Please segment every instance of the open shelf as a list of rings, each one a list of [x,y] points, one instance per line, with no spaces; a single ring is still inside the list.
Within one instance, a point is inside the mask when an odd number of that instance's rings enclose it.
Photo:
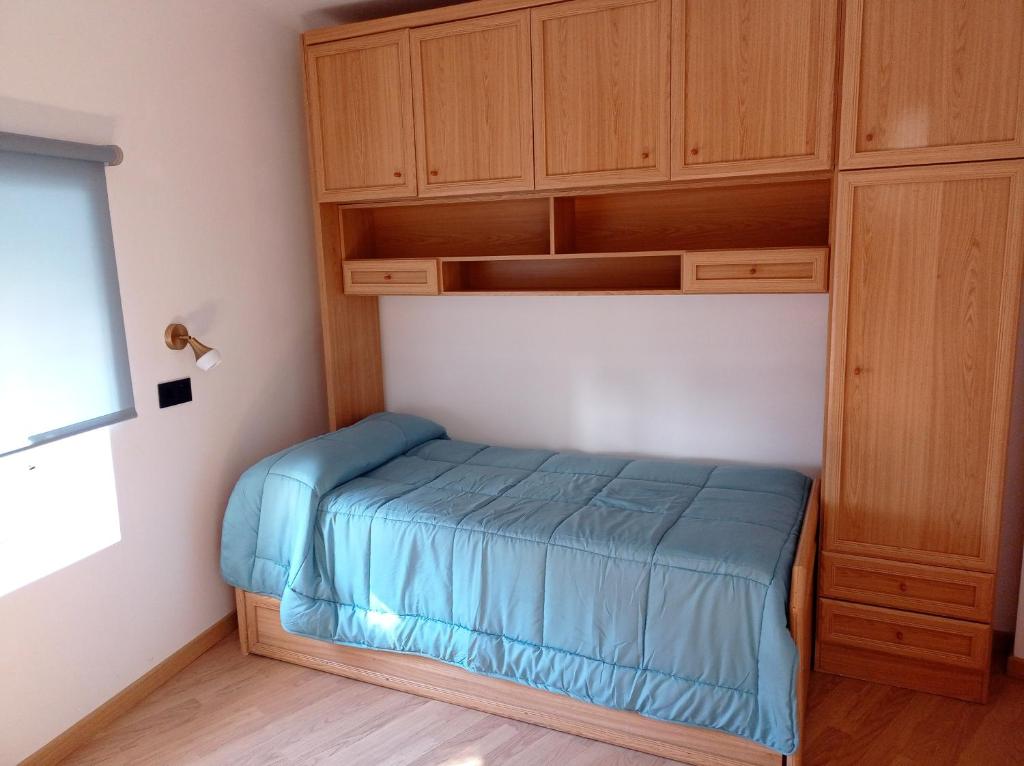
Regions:
[[[679,250],[736,249],[827,246],[828,238],[831,183],[828,179],[723,186],[578,196],[558,199],[553,207],[553,243],[555,253],[580,253]]]
[[[442,259],[442,294],[505,294],[538,293],[582,294],[591,293],[679,293],[681,289],[682,269],[681,253],[669,254],[622,254],[614,256],[543,256],[528,258],[462,259],[456,260]]]
[[[544,197],[527,197],[518,199],[440,204],[388,206],[340,209],[345,259],[445,258],[475,256],[534,255],[550,253],[549,200]]]
[[[583,191],[573,194],[521,193],[481,200],[469,200],[322,206],[327,228],[341,234],[345,292],[370,295],[400,294],[653,293],[826,292],[831,181],[830,177],[801,177],[613,191]]]

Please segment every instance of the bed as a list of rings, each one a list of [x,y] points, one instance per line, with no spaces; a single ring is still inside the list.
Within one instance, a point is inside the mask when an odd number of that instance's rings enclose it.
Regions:
[[[776,764],[797,762],[809,656],[811,585],[816,527],[816,488],[806,476],[789,470],[621,458],[491,446],[450,439],[441,425],[413,416],[381,412],[347,428],[313,439],[264,459],[243,474],[230,498],[224,520],[221,566],[224,578],[237,589],[242,649],[697,764]]]

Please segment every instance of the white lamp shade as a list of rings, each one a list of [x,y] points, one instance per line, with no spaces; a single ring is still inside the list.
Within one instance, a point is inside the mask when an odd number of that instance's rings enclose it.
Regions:
[[[221,363],[222,359],[220,352],[215,349],[211,349],[196,360],[196,364],[199,369],[204,371],[208,371],[219,365]]]

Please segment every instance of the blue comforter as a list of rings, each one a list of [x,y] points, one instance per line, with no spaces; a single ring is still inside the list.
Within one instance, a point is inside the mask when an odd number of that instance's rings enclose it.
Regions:
[[[380,413],[344,429],[308,441],[264,459],[243,474],[229,500],[223,527],[221,572],[230,585],[281,598],[281,624],[291,632],[342,644],[425,655],[481,673],[665,720],[708,727],[746,737],[787,754],[797,745],[795,686],[797,654],[785,621],[789,577],[810,480],[793,471],[618,458],[488,446],[448,439],[442,427],[417,417]]]

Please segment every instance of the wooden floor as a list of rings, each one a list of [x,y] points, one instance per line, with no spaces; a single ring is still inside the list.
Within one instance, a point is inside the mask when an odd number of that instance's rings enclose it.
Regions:
[[[268,659],[240,654],[236,635],[219,644],[65,763],[81,764],[293,764],[497,766],[666,765],[669,761]],[[807,766],[996,766],[1024,764],[1024,682],[995,676],[991,704],[983,706],[816,673],[811,688]]]

